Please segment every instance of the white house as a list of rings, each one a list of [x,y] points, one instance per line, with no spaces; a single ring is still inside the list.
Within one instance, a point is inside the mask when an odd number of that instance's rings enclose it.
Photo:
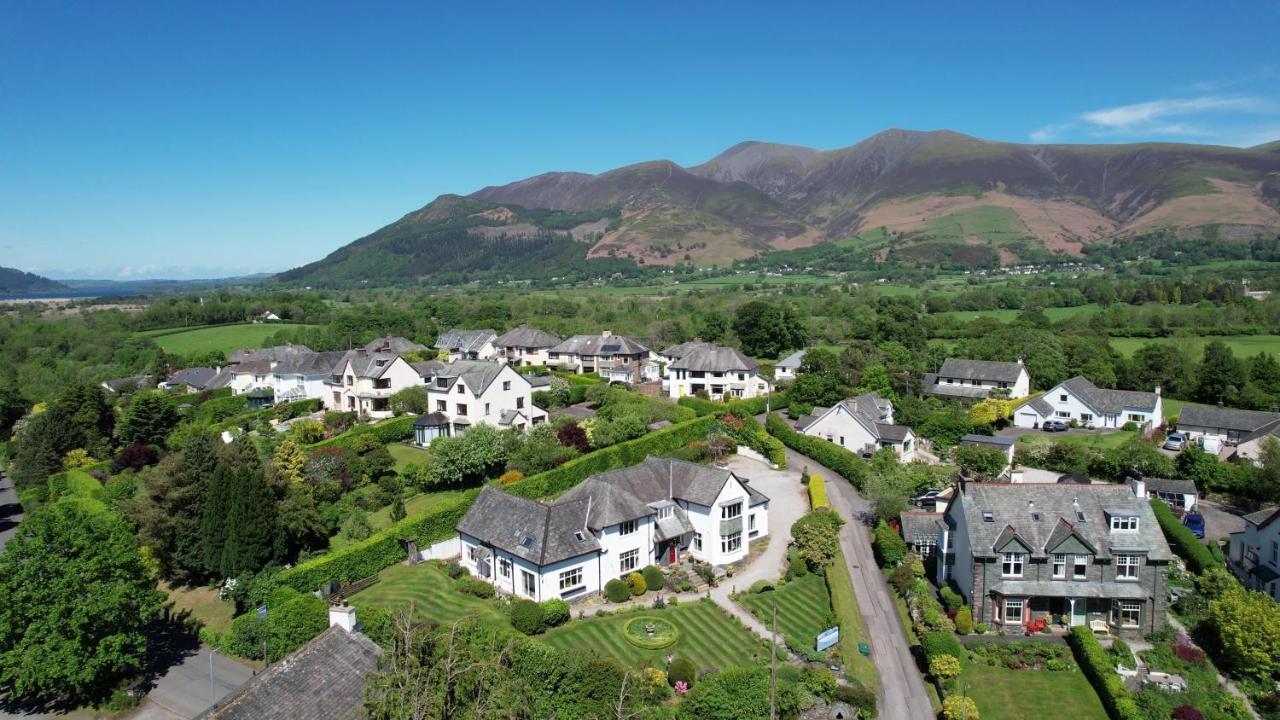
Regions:
[[[667,565],[689,556],[720,566],[746,558],[751,542],[768,535],[768,498],[750,488],[749,483],[732,472],[674,459],[649,457],[638,465],[592,476],[553,502],[544,503],[510,494],[487,485],[457,526],[461,541],[462,563],[473,575],[486,579],[502,592],[538,601],[556,598],[579,599],[600,591],[609,580],[623,577],[650,564]]]
[[[710,399],[715,401],[750,398],[766,395],[770,390],[770,382],[759,374],[758,364],[735,349],[707,344],[694,349],[675,360],[667,368],[670,397],[677,398],[705,393]]]
[[[499,353],[494,341],[498,338],[496,332],[491,329],[470,330],[452,329],[441,334],[434,345],[435,349],[446,351],[450,362],[457,360],[486,360],[496,358]]]
[[[322,399],[327,391],[327,382],[335,372],[335,367],[345,358],[345,353],[341,351],[301,354],[276,362],[270,371],[270,387],[274,390],[275,402],[290,402],[311,399]]]
[[[1143,498],[1153,498],[1162,500],[1173,509],[1188,512],[1193,511],[1198,504],[1198,491],[1193,481],[1187,480],[1152,477],[1131,478],[1126,481],[1134,490],[1135,496]]]
[[[1030,393],[1030,379],[1025,367],[1020,359],[1016,362],[983,361],[954,358],[947,358],[938,372],[923,375],[922,392],[927,395],[968,400],[982,399],[994,394],[1009,398],[1024,397]]]
[[[893,424],[893,405],[873,391],[843,401],[830,408],[815,408],[807,420],[802,419],[799,431],[806,435],[823,438],[852,451],[867,455],[872,454],[882,448],[892,448],[899,461],[905,463],[914,459],[915,437],[911,428]]]
[[[1229,535],[1228,564],[1233,573],[1249,588],[1265,592],[1274,599],[1280,600],[1280,524],[1280,508],[1270,507],[1245,516],[1245,529]]]
[[[325,383],[326,391],[323,397],[326,410],[333,411],[355,412],[362,418],[382,419],[393,416],[389,402],[392,395],[407,388],[421,385],[421,377],[415,369],[399,355],[391,352],[371,352],[363,347],[346,353],[334,369],[333,373]]]
[[[799,350],[789,355],[774,366],[774,378],[778,381],[791,381],[795,379],[803,361],[806,350]]]
[[[1236,456],[1260,466],[1262,462],[1262,455],[1264,444],[1271,442],[1280,442],[1280,423],[1275,423],[1261,428],[1240,440],[1236,448]]]
[[[426,382],[429,413],[415,420],[415,444],[428,446],[434,438],[461,434],[472,425],[487,424],[494,427],[523,429],[544,422],[547,417],[546,412],[532,403],[533,387],[528,379],[504,363],[479,360],[458,360],[439,368]]]
[[[493,343],[497,350],[499,359],[516,366],[548,366],[550,349],[560,344],[564,340],[558,336],[525,325],[521,325],[496,338]]]
[[[1206,436],[1220,440],[1225,444],[1235,445],[1247,440],[1259,432],[1264,433],[1280,425],[1280,413],[1237,409],[1218,406],[1185,405],[1178,415],[1177,430],[1193,440]]]
[[[657,352],[658,360],[664,365],[660,374],[664,379],[669,376],[669,367],[695,350],[718,347],[712,343],[708,343],[697,337],[690,341],[670,346]]]
[[[656,356],[648,346],[630,337],[615,335],[608,329],[597,335],[575,335],[548,350],[548,364],[579,374],[597,373],[611,382],[636,383],[657,378]]]
[[[1099,388],[1083,376],[1076,376],[1061,383],[1040,397],[1023,404],[1014,410],[1014,425],[1023,428],[1038,428],[1043,422],[1052,419],[1068,422],[1074,419],[1080,426],[1109,429],[1118,429],[1131,421],[1146,433],[1163,424],[1163,404],[1159,385],[1152,393]]]

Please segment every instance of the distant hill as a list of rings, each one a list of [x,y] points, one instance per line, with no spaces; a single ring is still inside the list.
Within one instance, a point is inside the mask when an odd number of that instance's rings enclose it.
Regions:
[[[69,289],[65,285],[45,277],[15,269],[0,266],[0,294],[14,294],[54,292]]]
[[[944,260],[984,264],[1081,254],[1087,244],[1116,242],[1157,231],[1238,242],[1274,236],[1280,226],[1280,141],[1250,148],[1164,143],[1112,145],[1028,145],[984,140],[950,131],[888,130],[847,148],[827,150],[758,142],[741,142],[703,164],[685,168],[668,161],[645,162],[594,175],[558,171],[480,190],[467,197],[447,196],[316,263],[284,273],[281,278],[299,280],[372,272],[375,279],[389,276],[381,262],[368,261],[366,253],[389,254],[392,276],[429,275],[492,267],[493,247],[502,248],[498,257],[522,257],[522,271],[548,273],[567,257],[628,259],[643,264],[726,263],[772,250],[801,248],[834,241],[870,259],[932,264]],[[566,228],[566,217],[581,223]]]

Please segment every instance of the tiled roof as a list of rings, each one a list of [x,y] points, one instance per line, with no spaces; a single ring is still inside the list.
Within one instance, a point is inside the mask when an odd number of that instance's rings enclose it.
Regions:
[[[1083,376],[1076,376],[1065,381],[1061,385],[1078,398],[1101,413],[1116,414],[1128,408],[1143,409],[1154,409],[1158,395],[1153,392],[1130,391],[1099,388]]]
[[[388,352],[369,352],[363,349],[347,351],[344,356],[335,366],[335,373],[343,373],[349,361],[356,377],[376,379],[380,378],[399,358],[399,354]]]
[[[934,512],[903,511],[899,517],[902,536],[906,540],[918,543],[927,538],[937,536],[942,526],[941,521],[944,513]]]
[[[793,353],[777,363],[774,368],[799,369],[806,351],[800,350]]]
[[[883,420],[892,414],[893,407],[891,402],[874,392],[869,392],[843,401],[829,409],[814,407],[810,416],[801,419],[798,425],[802,432],[821,419],[829,412],[837,410],[842,407],[850,413],[876,440],[888,440],[894,442],[900,442],[905,439],[911,431],[910,427],[885,423]]]
[[[413,362],[409,364],[418,374],[422,378],[429,378],[444,366],[444,362],[437,360],[424,360],[426,361]]]
[[[1225,429],[1249,433],[1280,420],[1280,413],[1246,410],[1213,406],[1203,406],[1187,405],[1181,409],[1178,419],[1178,425]]]
[[[429,350],[427,346],[414,342],[403,337],[389,335],[376,338],[363,347],[368,352],[386,352],[400,354],[416,351]]]
[[[341,351],[332,351],[319,353],[302,353],[294,355],[278,362],[271,372],[277,375],[332,375],[336,366],[346,354]]]
[[[297,354],[314,352],[308,347],[300,344],[288,344],[269,348],[255,349],[243,349],[232,353],[228,360],[233,364],[259,360],[280,361]]]
[[[498,362],[483,360],[457,360],[440,368],[428,382],[428,388],[433,391],[452,389],[456,381],[460,379],[464,381],[469,391],[476,396],[481,396],[506,366]],[[438,379],[445,379],[447,383],[444,388],[439,387]]]
[[[732,474],[730,471],[670,458],[649,457],[637,465],[594,475],[568,492],[557,502],[593,496],[592,526],[603,527],[652,513],[647,503],[674,498],[705,506],[711,506]]]
[[[203,390],[214,377],[218,375],[218,370],[211,367],[195,367],[180,370],[172,374],[166,382],[172,385],[186,385],[198,389]]]
[[[1180,494],[1193,495],[1197,494],[1197,489],[1193,481],[1188,480],[1170,479],[1154,477],[1149,477],[1144,479],[1145,486],[1149,492]]]
[[[1262,527],[1270,523],[1280,512],[1280,507],[1270,506],[1243,516],[1246,521],[1258,527]]]
[[[364,700],[366,676],[376,671],[381,648],[361,633],[350,633],[334,625],[284,659],[264,669],[238,690],[198,717],[204,720],[354,720],[365,717]]]
[[[711,347],[717,347],[712,343],[706,342],[696,338],[695,340],[673,345],[661,350],[659,354],[665,357],[678,359],[682,358],[696,350]]]
[[[483,348],[485,344],[496,340],[497,336],[493,329],[468,330],[458,329],[452,329],[441,334],[436,341],[434,347],[438,349],[465,352],[476,352]]]
[[[559,336],[536,329],[526,325],[522,325],[505,333],[494,340],[495,345],[501,347],[542,348],[551,348],[563,342]]]
[[[960,440],[960,444],[971,444],[995,446],[1006,449],[1015,444],[1015,438],[1011,437],[982,435],[978,434],[966,434]]]
[[[745,356],[736,349],[712,345],[705,345],[701,347],[694,348],[671,364],[669,369],[682,369],[692,371],[717,372],[742,371],[751,371],[758,367],[758,363]]]
[[[924,374],[922,384],[922,389],[925,394],[953,397],[970,398],[974,399],[987,397],[995,388],[988,386],[965,385],[942,383],[938,382],[939,375],[934,374]]]
[[[651,350],[648,346],[630,337],[618,335],[575,335],[550,349],[553,353],[593,356],[632,355],[648,354]]]
[[[938,372],[937,376],[970,380],[978,380],[1013,383],[1018,379],[1024,368],[1022,364],[1015,362],[1006,362],[974,360],[955,358],[947,358]]]

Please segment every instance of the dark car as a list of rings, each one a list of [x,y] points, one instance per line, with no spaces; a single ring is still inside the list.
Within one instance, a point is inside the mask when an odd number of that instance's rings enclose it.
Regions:
[[[1067,430],[1068,426],[1065,422],[1058,420],[1048,420],[1042,424],[1041,429],[1045,432],[1062,432]]]

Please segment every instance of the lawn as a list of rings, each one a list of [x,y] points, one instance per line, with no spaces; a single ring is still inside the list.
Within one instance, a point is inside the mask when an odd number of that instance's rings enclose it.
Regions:
[[[842,552],[837,552],[835,560],[828,571],[833,592],[831,600],[841,631],[841,638],[838,646],[840,655],[844,660],[846,669],[849,675],[867,687],[875,688],[878,684],[874,662],[859,652],[858,645],[866,641],[867,634],[863,618],[853,591],[852,580]]]
[[[934,314],[934,317],[946,317],[965,323],[981,317],[991,317],[1003,322],[1010,322],[1024,311],[1015,309],[964,311],[951,311]],[[1044,313],[1048,320],[1056,322],[1070,317],[1093,315],[1101,308],[1096,304],[1088,304],[1083,306],[1045,308]]]
[[[1130,337],[1110,337],[1110,346],[1124,357],[1130,357],[1142,346],[1150,343],[1161,344],[1176,344],[1188,351],[1198,361],[1202,355],[1204,345],[1213,340],[1220,340],[1229,347],[1237,358],[1250,357],[1262,352],[1267,352],[1280,356],[1280,335],[1240,335],[1235,336],[1166,337],[1154,338]]]
[[[174,613],[188,612],[191,619],[198,621],[201,625],[219,633],[230,632],[234,611],[234,603],[220,599],[216,589],[208,587],[171,587],[162,582],[158,588],[166,594],[168,601],[172,602]]]
[[[362,606],[380,607],[389,611],[407,610],[412,604],[415,620],[445,624],[471,615],[505,624],[507,618],[489,601],[462,594],[455,589],[453,581],[430,563],[423,563],[413,566],[396,564],[379,573],[379,582],[368,589],[351,596],[350,603],[358,609]]]
[[[404,468],[410,464],[426,464],[430,456],[429,451],[425,449],[402,443],[392,443],[387,445],[388,450],[395,462],[394,468],[397,473],[403,472]]]
[[[306,325],[286,323],[261,323],[155,330],[141,332],[137,334],[153,338],[159,347],[167,352],[179,355],[190,355],[218,351],[229,354],[237,350],[263,347],[274,334],[282,330],[310,327]]]
[[[1078,445],[1105,450],[1119,447],[1136,438],[1141,436],[1137,433],[1120,430],[1111,432],[1091,432],[1087,434],[1056,433],[1050,434],[1035,434],[1023,435],[1018,438],[1018,442],[1022,444],[1047,443],[1060,443]]]
[[[1028,718],[1069,718],[1073,720],[1107,720],[1108,716],[1100,700],[1081,671],[1012,670],[975,664],[961,675],[961,681],[969,685],[968,693],[976,703],[982,720],[1024,720]]]
[[[447,490],[416,495],[405,502],[406,516],[412,516],[421,514],[439,505],[454,501],[466,492],[461,490]],[[375,533],[393,524],[390,514],[392,505],[388,505],[371,513],[368,518],[369,525]],[[330,549],[335,550],[347,545],[351,542],[339,535],[335,535],[330,538]]]
[[[810,574],[779,585],[776,590],[762,593],[748,593],[739,597],[739,602],[769,627],[773,606],[777,606],[778,631],[794,643],[813,648],[817,634],[826,628],[831,609],[825,581],[822,576]]]
[[[659,610],[649,609],[642,612],[673,623],[681,634],[674,644],[658,650],[643,649],[632,644],[624,637],[623,626],[637,613],[625,613],[614,616],[576,620],[544,635],[545,642],[558,649],[610,658],[627,667],[664,666],[667,654],[688,659],[701,670],[709,667],[724,668],[751,664],[756,656],[767,660],[768,648],[754,634],[710,601],[697,601]]]

